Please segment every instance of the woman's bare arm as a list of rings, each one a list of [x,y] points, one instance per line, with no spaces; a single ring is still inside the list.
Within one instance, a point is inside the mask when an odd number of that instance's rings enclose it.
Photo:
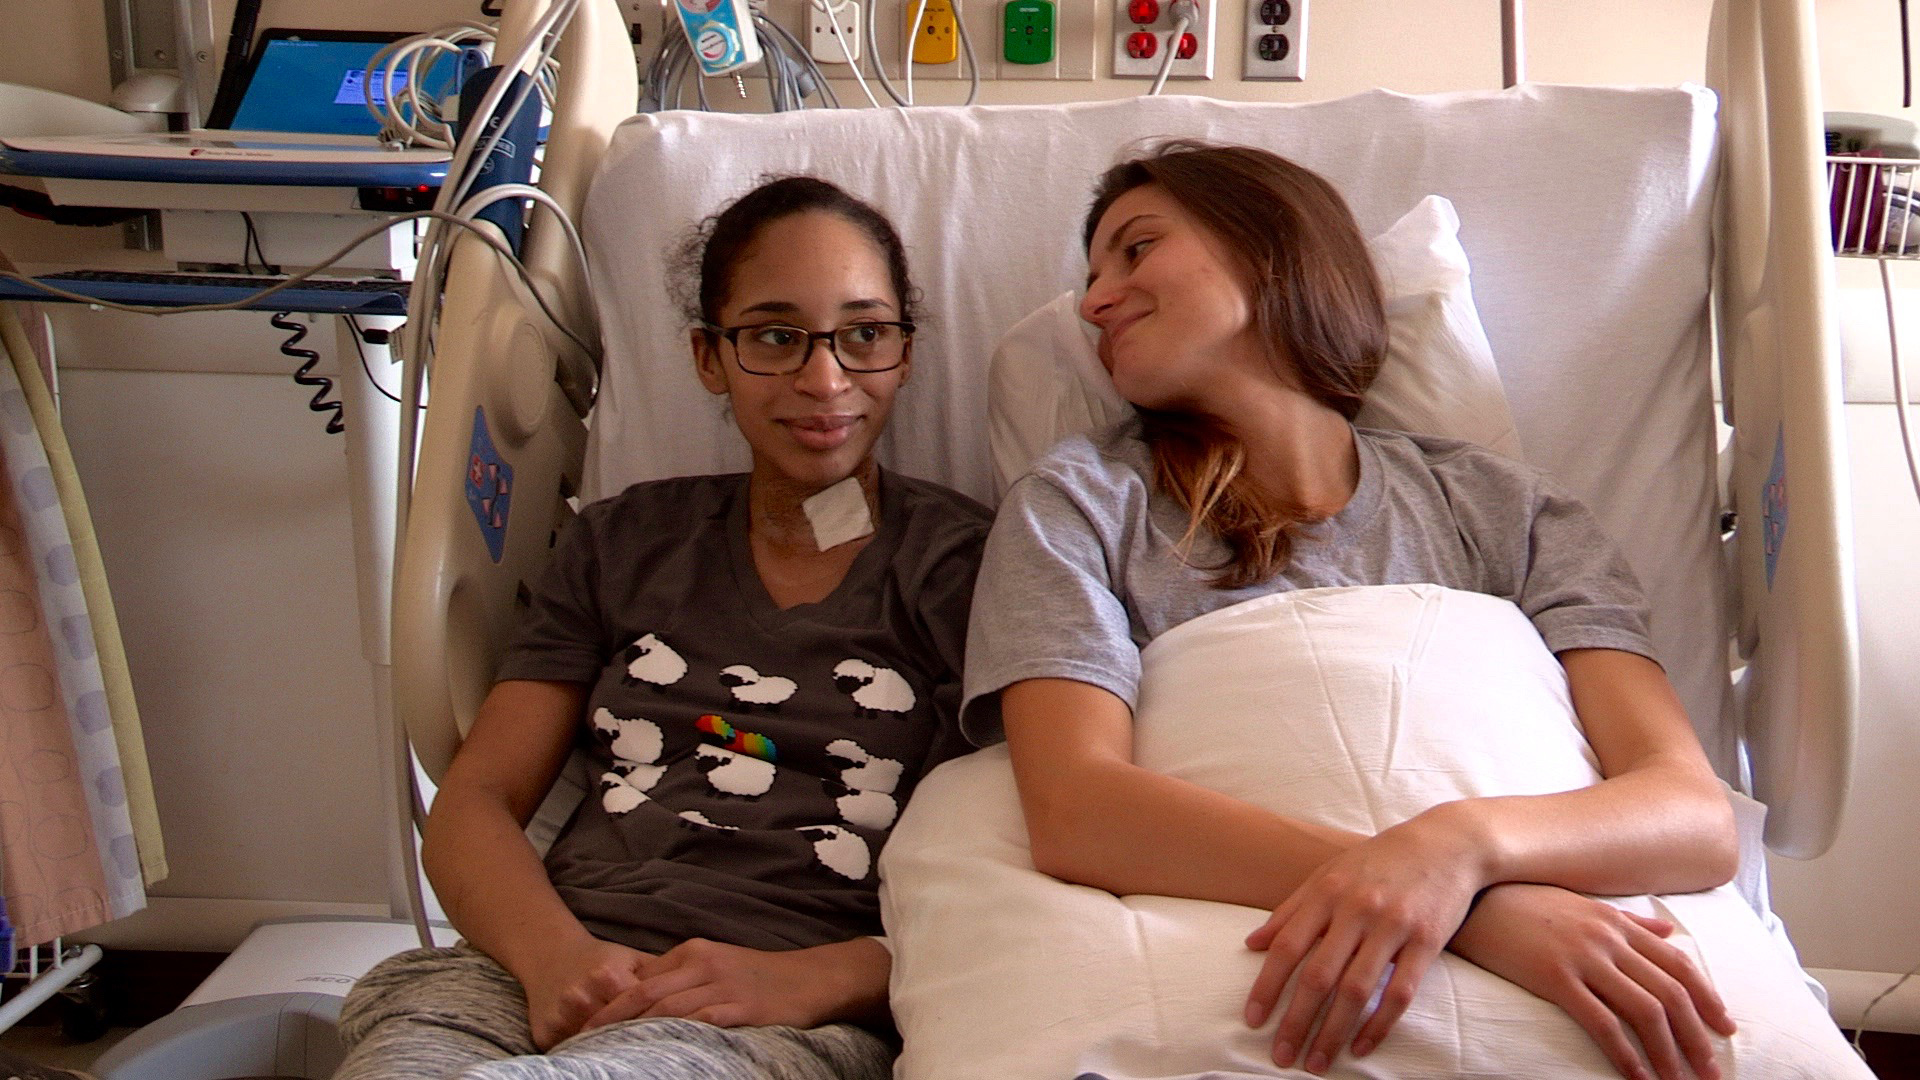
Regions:
[[[567,760],[585,703],[587,686],[571,683],[507,680],[494,686],[438,789],[423,835],[423,865],[450,919],[465,938],[509,970],[526,989],[534,1043],[544,1049],[579,1030],[587,1019],[638,981],[637,968],[648,958],[635,950],[594,938],[566,907],[548,880],[543,864],[523,831]]]

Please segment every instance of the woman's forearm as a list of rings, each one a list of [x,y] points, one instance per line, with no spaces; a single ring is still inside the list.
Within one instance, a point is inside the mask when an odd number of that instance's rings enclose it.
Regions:
[[[422,861],[426,874],[454,927],[471,943],[520,976],[531,963],[559,943],[589,936],[553,889],[541,862],[521,827],[503,806],[481,794],[456,788],[439,791],[423,834]]]
[[[1535,882],[1600,895],[1691,892],[1714,887],[1732,879],[1739,858],[1730,805],[1717,783],[1699,784],[1683,770],[1647,767],[1588,788],[1551,795],[1470,799],[1437,807],[1423,815],[1468,838],[1482,859],[1478,869],[1484,886],[1502,882]]]
[[[525,981],[528,965],[562,945],[581,945],[590,935],[561,902],[524,830],[565,762],[587,691],[583,684],[510,680],[497,684],[484,701],[472,727],[442,780],[423,832],[422,861],[428,877],[454,926],[471,942]]]
[[[1003,713],[1036,867],[1055,877],[1121,894],[1148,893],[1273,908],[1327,858],[1362,839],[1359,835],[1282,817],[1231,797],[1131,763],[1131,715],[1125,704],[1102,689],[1066,680],[1032,680],[1011,686],[1003,693]],[[1075,716],[1073,726],[1054,721]]]
[[[1434,810],[1475,839],[1475,848],[1485,853],[1487,883],[1524,880],[1607,895],[1696,891],[1728,882],[1737,869],[1738,847],[1731,808],[1662,669],[1644,657],[1614,650],[1588,649],[1561,653],[1574,708],[1605,779],[1592,787],[1550,795],[1472,800]]]
[[[1047,820],[1029,822],[1036,866],[1048,874],[1122,895],[1142,892],[1271,908],[1283,900],[1323,861],[1364,838],[1277,815],[1217,792],[1128,764],[1079,770],[1071,799],[1046,812]]]

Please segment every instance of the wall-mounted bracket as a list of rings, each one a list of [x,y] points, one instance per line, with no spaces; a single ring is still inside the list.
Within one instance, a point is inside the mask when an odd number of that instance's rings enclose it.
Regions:
[[[151,73],[177,76],[183,84],[188,126],[202,125],[216,89],[217,65],[210,0],[104,0],[110,66],[115,87],[137,75]]]

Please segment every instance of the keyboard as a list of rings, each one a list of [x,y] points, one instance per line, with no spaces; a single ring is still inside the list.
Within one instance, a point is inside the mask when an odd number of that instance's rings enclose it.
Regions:
[[[281,275],[226,275],[174,272],[163,273],[84,270],[47,275],[37,279],[65,290],[105,301],[154,306],[236,302],[289,279]],[[403,315],[409,283],[390,279],[311,279],[246,306],[250,309],[338,314]],[[59,302],[65,299],[16,280],[0,277],[0,298]]]

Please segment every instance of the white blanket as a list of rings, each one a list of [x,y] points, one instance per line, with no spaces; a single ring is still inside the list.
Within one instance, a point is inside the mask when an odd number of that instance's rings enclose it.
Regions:
[[[1507,601],[1426,585],[1280,593],[1215,612],[1170,631],[1143,650],[1144,678],[1135,722],[1138,763],[1291,816],[1371,834],[1441,801],[1493,794],[1545,794],[1590,785],[1599,775],[1571,708],[1562,671],[1526,618]],[[1111,1079],[1296,1075],[1267,1060],[1272,1030],[1250,1031],[1238,1018],[1261,959],[1241,943],[1266,913],[1233,905],[1150,896],[1118,897],[1036,873],[1004,746],[945,764],[920,784],[881,858],[883,910],[894,950],[893,1009],[905,1040],[897,1080],[1067,1080],[1089,1071]],[[1332,1077],[1615,1077],[1591,1039],[1557,1008],[1451,954],[1443,954],[1387,1040],[1367,1059],[1338,1058]],[[1682,929],[1671,939],[1707,970],[1741,1029],[1718,1048],[1726,1077],[1869,1077],[1747,904],[1729,887],[1700,894],[1619,899],[1620,906],[1672,919]]]

